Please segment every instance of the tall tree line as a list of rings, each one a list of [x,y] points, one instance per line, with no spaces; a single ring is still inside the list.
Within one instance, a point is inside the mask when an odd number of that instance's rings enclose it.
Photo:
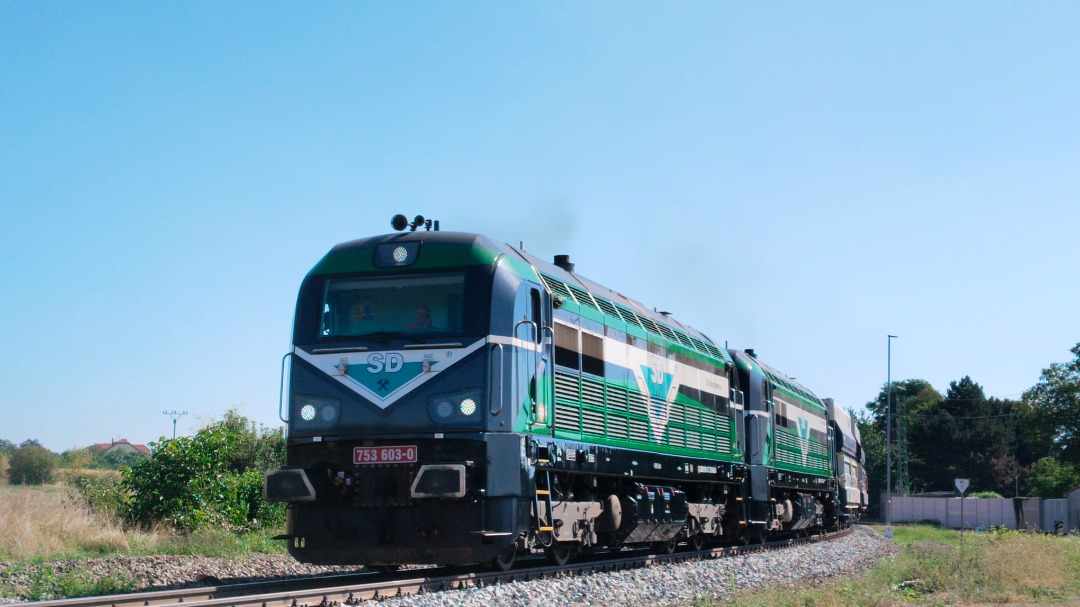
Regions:
[[[1080,342],[1070,350],[1074,359],[1046,367],[1037,383],[1018,400],[987,397],[982,387],[969,376],[951,382],[944,396],[922,379],[910,379],[883,386],[876,399],[867,403],[865,413],[856,415],[862,434],[871,489],[871,504],[878,504],[886,482],[886,422],[891,390],[893,454],[893,491],[901,494],[952,490],[955,478],[970,478],[970,492],[991,491],[1006,496],[1060,497],[1080,484],[1080,366]],[[898,473],[898,437],[902,426],[906,427],[907,485],[902,487]]]

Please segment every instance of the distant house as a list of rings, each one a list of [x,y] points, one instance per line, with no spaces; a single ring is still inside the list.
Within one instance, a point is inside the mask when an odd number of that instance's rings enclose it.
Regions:
[[[133,444],[124,438],[112,440],[110,443],[101,443],[90,446],[90,449],[100,451],[106,453],[111,453],[126,454],[139,452],[149,456],[152,453],[146,445],[140,444]]]

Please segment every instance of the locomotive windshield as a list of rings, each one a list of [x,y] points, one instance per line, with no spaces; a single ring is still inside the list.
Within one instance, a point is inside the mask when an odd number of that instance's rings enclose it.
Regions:
[[[436,276],[412,276],[404,277],[328,280],[325,287],[319,333],[319,338],[354,337],[386,333],[422,334],[428,333],[449,334],[461,334],[463,325],[465,280],[464,274],[444,274]]]

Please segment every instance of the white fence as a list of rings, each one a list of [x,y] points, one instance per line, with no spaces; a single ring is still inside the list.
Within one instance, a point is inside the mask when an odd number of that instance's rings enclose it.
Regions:
[[[1004,526],[1009,529],[1026,528],[1036,528],[1045,532],[1054,532],[1059,521],[1065,532],[1076,530],[1079,516],[1071,510],[1067,499],[1056,499],[1022,498],[1018,500],[1010,499],[911,497],[893,496],[891,521],[895,523],[915,523],[923,521],[934,521],[945,527],[971,529]]]

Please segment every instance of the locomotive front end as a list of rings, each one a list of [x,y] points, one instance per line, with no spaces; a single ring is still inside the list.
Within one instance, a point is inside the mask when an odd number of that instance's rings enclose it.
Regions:
[[[266,498],[289,503],[287,538],[290,553],[300,561],[319,564],[395,565],[405,563],[468,563],[486,561],[515,545],[528,526],[529,502],[522,497],[525,471],[509,462],[521,461],[524,442],[512,430],[513,411],[502,403],[500,378],[492,378],[492,297],[498,246],[479,236],[438,232],[414,232],[360,240],[337,246],[306,276],[298,298],[287,383],[287,461],[285,469],[266,474]]]

